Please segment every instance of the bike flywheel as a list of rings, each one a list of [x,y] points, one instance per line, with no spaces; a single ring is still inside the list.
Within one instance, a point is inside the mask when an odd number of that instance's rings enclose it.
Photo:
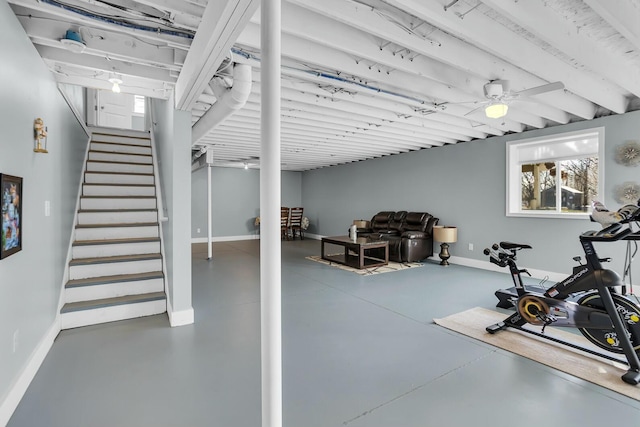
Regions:
[[[523,318],[527,322],[534,325],[545,325],[544,321],[537,317],[541,314],[548,315],[550,311],[548,304],[541,298],[535,295],[525,294],[518,299],[517,304],[517,308],[518,312]]]
[[[640,307],[626,298],[618,294],[612,294],[612,298],[616,307],[616,309],[627,329],[631,343],[636,353],[640,354]],[[613,327],[606,329],[582,328],[578,328],[583,335],[591,342],[601,348],[616,353],[623,353],[622,347],[620,347],[618,338],[616,332]],[[578,302],[579,305],[605,310],[599,294],[595,292],[583,296]]]

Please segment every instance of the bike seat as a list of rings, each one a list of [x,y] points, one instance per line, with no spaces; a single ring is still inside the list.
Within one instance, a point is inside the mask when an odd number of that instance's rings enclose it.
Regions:
[[[530,245],[514,243],[510,242],[500,242],[500,246],[502,249],[509,250],[510,250],[531,249],[532,247]]]

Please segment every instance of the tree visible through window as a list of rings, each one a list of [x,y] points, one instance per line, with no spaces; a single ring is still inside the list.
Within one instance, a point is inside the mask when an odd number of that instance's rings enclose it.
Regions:
[[[599,164],[603,143],[604,131],[601,127],[597,129],[558,135],[551,138],[541,138],[519,141],[512,141],[507,144],[508,174],[507,215],[515,215],[584,214],[590,211],[592,202],[598,197],[603,186]]]
[[[587,212],[598,191],[598,157],[588,157],[588,158],[530,164],[521,165],[522,210],[550,210],[555,211],[558,204],[558,196],[556,188],[561,188],[560,201],[561,210],[565,212]]]

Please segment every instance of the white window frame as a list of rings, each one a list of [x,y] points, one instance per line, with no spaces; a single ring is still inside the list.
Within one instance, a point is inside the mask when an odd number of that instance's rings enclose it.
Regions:
[[[570,219],[584,219],[589,217],[589,212],[581,213],[550,211],[522,210],[521,165],[527,163],[533,163],[546,161],[551,162],[573,159],[595,154],[593,144],[588,144],[587,140],[597,139],[598,173],[598,189],[597,196],[601,199],[604,192],[604,157],[605,131],[604,127],[598,127],[583,130],[527,139],[508,141],[506,145],[506,169],[507,173],[506,210],[506,216],[513,217],[557,218]]]

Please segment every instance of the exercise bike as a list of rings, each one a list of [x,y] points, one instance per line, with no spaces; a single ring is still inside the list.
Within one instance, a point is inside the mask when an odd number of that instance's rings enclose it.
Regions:
[[[485,255],[490,256],[490,262],[499,266],[509,268],[517,295],[510,300],[517,311],[501,322],[488,326],[486,329],[491,335],[507,328],[513,328],[618,362],[623,362],[617,357],[608,355],[543,334],[547,326],[577,328],[590,342],[611,353],[624,354],[629,369],[621,378],[627,383],[634,385],[640,384],[640,305],[615,291],[615,287],[624,285],[618,274],[611,270],[604,269],[601,263],[609,260],[598,258],[593,242],[612,242],[625,239],[636,239],[640,238],[631,228],[631,223],[640,220],[640,210],[636,207],[635,211],[619,222],[610,225],[598,231],[589,231],[580,235],[580,242],[585,253],[586,264],[574,268],[573,274],[543,291],[534,291],[532,287],[525,288],[521,274],[529,274],[528,270],[517,268],[516,255],[519,250],[531,249],[530,245],[507,242],[502,242],[484,250]],[[524,327],[527,324],[542,326],[541,333]]]

